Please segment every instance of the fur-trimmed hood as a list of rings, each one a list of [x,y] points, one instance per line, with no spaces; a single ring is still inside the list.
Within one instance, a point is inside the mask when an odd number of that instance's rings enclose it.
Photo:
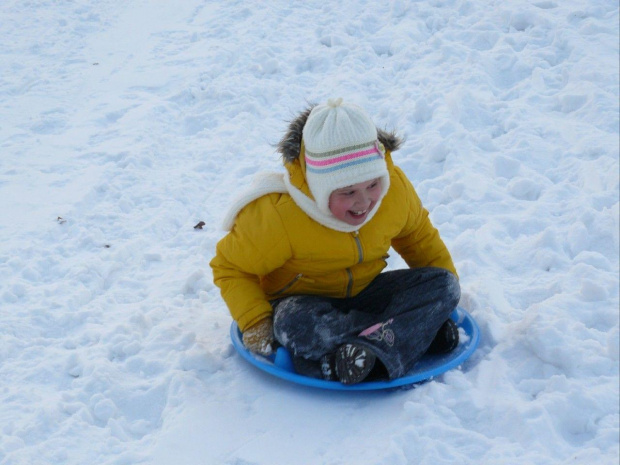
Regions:
[[[298,159],[300,155],[302,139],[303,129],[312,110],[317,105],[311,105],[290,122],[288,129],[283,137],[277,145],[277,151],[281,154],[283,159],[286,163],[290,163]],[[388,132],[381,129],[377,128],[378,139],[388,151],[392,152],[398,150],[404,141],[393,132]]]

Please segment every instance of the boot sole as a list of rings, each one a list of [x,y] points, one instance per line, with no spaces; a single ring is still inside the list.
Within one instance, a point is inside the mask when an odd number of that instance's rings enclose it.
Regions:
[[[374,366],[377,357],[369,350],[360,346],[353,344],[346,344],[339,347],[336,352],[335,363],[335,368],[336,374],[341,383],[348,385],[351,384],[356,384],[364,380],[368,375]]]

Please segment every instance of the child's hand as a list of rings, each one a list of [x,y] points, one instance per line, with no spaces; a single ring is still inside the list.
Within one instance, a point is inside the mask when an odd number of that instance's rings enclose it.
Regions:
[[[243,342],[246,348],[252,352],[265,356],[270,355],[273,351],[274,336],[273,335],[273,323],[272,318],[268,317],[260,321],[244,331],[242,337]]]

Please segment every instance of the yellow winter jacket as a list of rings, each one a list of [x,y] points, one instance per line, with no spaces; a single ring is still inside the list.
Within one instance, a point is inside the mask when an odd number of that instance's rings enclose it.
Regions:
[[[215,257],[211,261],[214,279],[232,315],[242,331],[272,314],[271,300],[292,294],[313,294],[341,298],[358,295],[385,267],[390,246],[399,253],[410,267],[437,266],[457,274],[452,259],[438,232],[431,223],[413,187],[401,170],[392,163],[391,153],[386,151],[386,160],[390,177],[390,187],[373,218],[354,233],[339,232],[324,226],[307,216],[287,193],[274,193],[263,196],[245,206],[237,216],[232,230],[217,244]],[[299,159],[285,164],[291,183],[310,196],[309,190],[305,182],[303,145]]]

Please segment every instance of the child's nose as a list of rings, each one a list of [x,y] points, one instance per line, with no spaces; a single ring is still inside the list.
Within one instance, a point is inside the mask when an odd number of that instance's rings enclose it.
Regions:
[[[370,196],[364,192],[358,192],[355,199],[356,204],[363,205],[365,206],[370,204],[371,202]]]

